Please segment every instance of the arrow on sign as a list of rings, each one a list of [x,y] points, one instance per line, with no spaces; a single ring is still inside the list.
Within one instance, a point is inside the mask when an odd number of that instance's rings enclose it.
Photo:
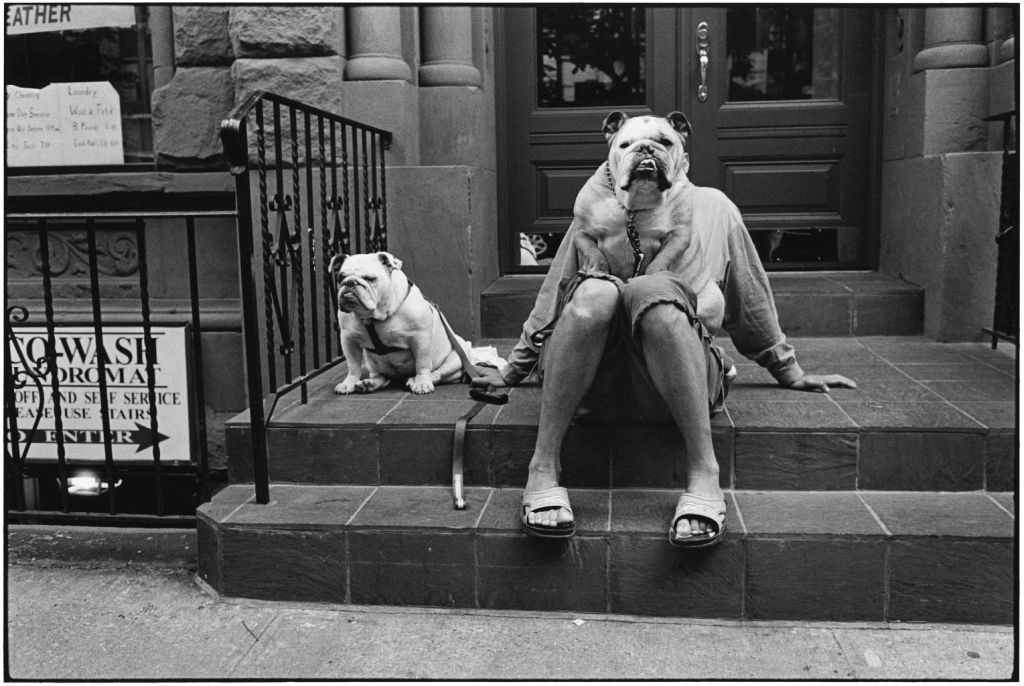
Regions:
[[[117,429],[111,429],[110,434],[112,445],[137,445],[136,454],[170,437],[137,423],[135,430]],[[93,429],[64,429],[61,433],[64,445],[81,444],[104,444],[103,430]],[[57,444],[57,432],[53,429],[36,429],[34,432],[19,431],[21,442],[27,442],[31,444]]]

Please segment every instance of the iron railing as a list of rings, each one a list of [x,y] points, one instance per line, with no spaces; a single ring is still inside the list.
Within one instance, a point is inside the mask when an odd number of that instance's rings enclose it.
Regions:
[[[5,448],[7,520],[19,522],[73,521],[77,523],[132,524],[167,526],[195,525],[195,506],[211,498],[210,466],[205,409],[199,280],[197,223],[234,217],[234,211],[199,212],[6,213],[8,264],[5,298]],[[183,404],[188,426],[171,426],[158,402],[156,338],[165,323],[180,330],[181,355],[191,359],[193,383],[185,385]],[[188,275],[187,298],[171,301],[151,298],[153,276],[147,239],[155,223],[184,254]],[[114,397],[132,392],[129,428],[112,425]],[[184,453],[164,454],[163,433],[188,436]],[[94,394],[87,402],[80,402],[86,393]]]
[[[1003,133],[1004,149],[1003,153],[999,228],[996,238],[998,249],[994,314],[992,327],[983,329],[984,333],[990,336],[993,350],[997,347],[999,340],[1005,340],[1017,345],[1019,334],[1019,201],[1018,153],[1014,142],[1015,128],[1013,124],[1016,115],[1012,112],[998,117],[1003,120],[1004,129]]]
[[[269,473],[266,431],[281,398],[298,389],[300,403],[308,402],[308,384],[313,378],[337,366],[343,359],[337,339],[336,294],[327,266],[334,255],[387,250],[387,194],[384,150],[390,146],[391,133],[274,94],[258,91],[241,104],[221,123],[222,144],[236,182],[239,261],[254,483],[257,503],[269,503]],[[253,259],[257,248],[262,256],[259,266]]]

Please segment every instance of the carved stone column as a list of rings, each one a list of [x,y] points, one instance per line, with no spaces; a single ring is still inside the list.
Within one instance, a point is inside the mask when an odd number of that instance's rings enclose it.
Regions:
[[[454,7],[436,6],[425,6],[420,11],[423,63],[419,70],[420,86],[480,86],[481,75],[473,63],[473,32],[471,8],[467,6]]]
[[[349,58],[345,68],[345,78],[349,81],[384,80],[411,80],[412,74],[408,65],[402,57],[401,8],[396,6],[378,7],[349,7],[347,11]]]
[[[914,58],[914,72],[933,69],[949,69],[967,67],[983,67],[988,65],[988,49],[983,42],[983,30],[984,8],[979,6],[967,7],[928,7],[925,11],[925,47]]]

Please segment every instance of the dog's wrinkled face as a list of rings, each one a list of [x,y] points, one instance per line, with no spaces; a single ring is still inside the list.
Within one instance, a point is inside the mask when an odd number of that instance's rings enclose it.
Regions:
[[[402,262],[386,251],[368,254],[359,254],[348,256],[337,256],[331,261],[330,271],[334,272],[340,257],[342,260],[336,274],[338,308],[343,312],[350,312],[363,317],[368,317],[377,312],[386,312],[392,303],[393,295],[392,273],[402,267]]]
[[[609,145],[609,166],[615,187],[615,193],[621,204],[632,210],[650,209],[661,204],[664,196],[674,185],[685,180],[689,164],[685,143],[692,130],[685,116],[678,112],[672,112],[667,117],[645,116],[630,118],[622,112],[613,112],[605,119],[603,130]]]

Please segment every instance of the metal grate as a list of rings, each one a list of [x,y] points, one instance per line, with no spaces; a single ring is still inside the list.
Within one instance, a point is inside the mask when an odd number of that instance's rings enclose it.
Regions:
[[[8,249],[19,246],[36,266],[12,282],[12,268],[8,270],[5,298],[5,452],[8,521],[35,522],[61,520],[123,524],[173,525],[194,524],[196,505],[210,499],[211,489],[204,392],[199,278],[197,264],[197,220],[235,217],[232,211],[201,212],[11,213],[6,215]],[[193,409],[187,430],[192,450],[169,461],[161,452],[161,429],[169,431],[156,399],[157,360],[147,238],[153,223],[159,223],[184,245],[189,281],[187,305],[171,318],[184,327],[185,354],[191,358],[193,377],[186,406]],[[112,331],[127,324],[141,330],[135,367],[145,384],[137,384],[139,398],[137,428],[138,454],[128,460],[114,450],[126,432],[111,428],[110,378],[117,353],[106,343]],[[87,428],[68,429],[72,415],[64,405],[81,386],[58,358],[74,356],[57,344],[66,324],[76,324],[92,354],[82,354],[77,373],[95,379],[85,386],[98,385],[98,417],[90,417]],[[69,286],[77,293],[88,288],[88,305],[86,311],[55,310],[55,302],[66,297]],[[73,483],[85,472],[95,475],[96,492],[85,495]],[[79,273],[74,284],[54,278],[61,273]],[[86,442],[102,448],[102,458],[86,453]],[[19,335],[36,326],[34,343]],[[55,444],[55,455],[42,454],[43,444]],[[53,427],[40,428],[44,414],[52,418]],[[69,268],[75,250],[77,262]],[[85,432],[90,439],[75,438]]]

